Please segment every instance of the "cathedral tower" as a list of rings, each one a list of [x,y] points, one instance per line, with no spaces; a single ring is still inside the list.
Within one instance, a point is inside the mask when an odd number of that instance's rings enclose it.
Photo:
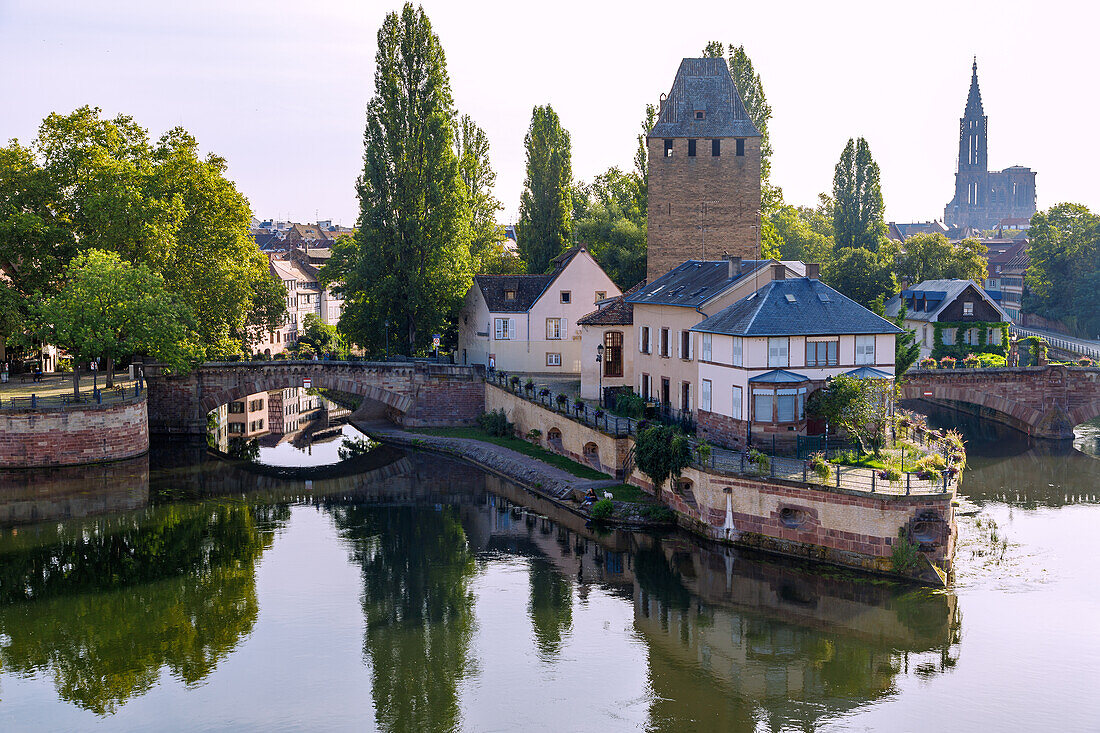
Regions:
[[[760,161],[761,135],[752,122],[734,85],[725,58],[685,58],[681,63],[668,96],[662,97],[658,120],[646,139],[649,157],[648,183],[647,276],[651,282],[688,259],[720,259],[727,254],[753,260],[757,254],[761,198]]]

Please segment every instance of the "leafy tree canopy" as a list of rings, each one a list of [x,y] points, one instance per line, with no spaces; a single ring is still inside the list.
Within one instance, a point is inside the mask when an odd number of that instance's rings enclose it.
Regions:
[[[902,243],[892,242],[885,248],[894,261],[894,270],[899,279],[903,279],[913,284],[932,279],[971,279],[981,284],[987,276],[986,246],[976,239],[970,238],[954,244],[940,233],[922,233],[911,236]]]
[[[625,290],[645,278],[646,260],[646,211],[641,179],[635,172],[625,173],[614,167],[597,176],[591,185],[578,184],[573,193],[573,215],[578,241],[589,245],[594,256],[616,284]]]
[[[885,238],[886,232],[879,168],[872,158],[869,146],[864,138],[849,139],[835,168],[833,198],[833,215],[835,243],[838,248],[862,248],[875,251]]]
[[[517,230],[519,250],[531,273],[543,273],[548,269],[550,262],[568,246],[572,232],[572,179],[570,135],[562,126],[556,112],[548,105],[533,108],[531,124],[525,137],[527,157],[525,186],[521,196]]]
[[[1063,322],[1081,336],[1095,339],[1100,332],[1100,302],[1096,296],[1100,291],[1100,217],[1081,204],[1060,203],[1032,217],[1029,238],[1028,253],[1030,260],[1026,278],[1027,290],[1024,297],[1023,310]]]
[[[897,284],[892,269],[892,262],[886,254],[863,248],[839,249],[835,256],[823,268],[823,279],[829,285],[869,309],[881,312],[882,303],[897,292]]]
[[[652,480],[655,487],[660,488],[670,478],[678,478],[691,461],[691,449],[687,436],[677,427],[654,424],[638,431],[634,448],[636,464],[641,471]]]

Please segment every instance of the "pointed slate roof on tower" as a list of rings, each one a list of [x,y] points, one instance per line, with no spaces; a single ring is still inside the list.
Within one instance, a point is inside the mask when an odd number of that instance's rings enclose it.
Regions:
[[[977,69],[976,58],[975,56],[972,68],[972,79],[965,110],[965,116],[982,116],[984,114],[977,74]]]
[[[683,58],[668,96],[663,102],[657,122],[650,133],[650,137],[691,137],[695,138],[760,137],[761,133],[754,126],[735,87],[725,58]],[[696,111],[704,113],[701,119],[697,119]]]

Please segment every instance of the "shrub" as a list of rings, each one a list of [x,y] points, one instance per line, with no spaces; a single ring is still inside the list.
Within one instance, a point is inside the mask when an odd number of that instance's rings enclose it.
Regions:
[[[1080,357],[1077,362],[1078,365],[1082,367],[1089,367],[1093,366],[1093,360],[1088,357]]]
[[[568,402],[568,396],[564,394],[559,394],[555,397],[555,401],[559,408],[563,408]]]
[[[507,420],[507,417],[503,409],[496,410],[483,413],[478,417],[478,424],[481,429],[490,436],[499,437],[509,436],[513,434],[514,429],[514,425]]]
[[[962,361],[963,366],[966,368],[977,368],[981,366],[981,361],[976,355],[972,354],[968,354]]]
[[[893,544],[891,560],[895,572],[904,574],[909,572],[917,567],[919,558],[917,545],[909,540],[905,528],[899,528],[898,536]]]
[[[542,431],[538,429],[530,429],[526,435],[526,438],[531,441],[537,443],[541,440]]]
[[[712,447],[708,442],[704,440],[696,446],[696,454],[700,463],[704,465],[708,464],[712,456]]]
[[[643,415],[645,407],[645,403],[641,396],[631,392],[621,392],[616,396],[615,407],[615,412],[623,416],[637,419]]]
[[[639,423],[634,450],[635,462],[639,470],[653,481],[654,486],[658,489],[671,477],[678,478],[691,461],[691,449],[689,441],[678,427],[655,424],[644,426]]]
[[[823,481],[827,481],[831,473],[830,465],[823,453],[814,453],[809,460],[809,466],[815,475]]]
[[[901,472],[896,467],[888,467],[878,473],[878,477],[892,483],[900,482],[902,478]]]
[[[926,357],[920,361],[919,366],[924,369],[936,369],[938,365],[937,360],[931,357]]]
[[[548,388],[541,388],[537,394],[541,397],[547,397],[551,394],[551,390]]]
[[[528,378],[524,385],[525,390],[529,395],[534,389],[535,385],[532,379]]]
[[[764,473],[770,470],[770,458],[764,453],[755,449],[750,449],[748,453],[748,458],[751,463],[755,465],[759,473]]]
[[[512,376],[510,379],[510,383],[513,388],[517,388],[521,381],[520,377],[516,376]]]
[[[666,507],[654,504],[644,504],[638,512],[643,517],[656,522],[675,522],[675,513]]]
[[[1006,366],[1007,362],[1006,358],[1000,354],[983,353],[975,355],[981,367],[985,368],[1004,367]]]
[[[590,510],[590,515],[593,521],[603,521],[609,519],[614,513],[614,507],[611,500],[605,498],[600,500],[593,504]]]

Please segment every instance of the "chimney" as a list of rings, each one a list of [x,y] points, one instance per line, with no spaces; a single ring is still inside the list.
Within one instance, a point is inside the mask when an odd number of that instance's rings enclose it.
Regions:
[[[806,273],[808,278],[814,280],[820,280],[820,263],[806,263]]]
[[[727,255],[728,265],[728,278],[733,279],[739,277],[741,270],[742,258]]]
[[[785,278],[786,266],[780,263],[772,264],[772,280],[784,280]]]

